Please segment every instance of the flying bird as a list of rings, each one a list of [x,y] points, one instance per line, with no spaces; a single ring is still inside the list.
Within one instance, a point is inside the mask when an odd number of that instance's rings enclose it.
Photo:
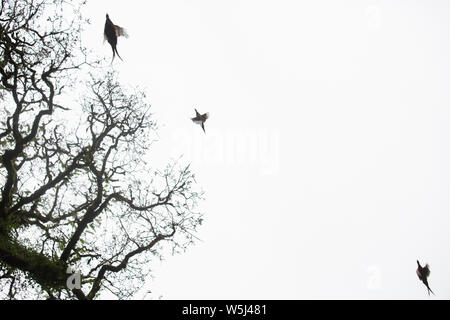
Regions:
[[[416,273],[420,280],[424,283],[428,290],[428,295],[430,295],[430,292],[434,294],[432,290],[430,289],[427,278],[430,274],[430,269],[428,264],[425,264],[425,266],[423,268],[420,264],[418,260],[417,261],[418,267],[416,271]]]
[[[202,128],[205,133],[206,133],[204,126],[205,121],[209,118],[209,113],[201,114],[195,108],[196,116],[193,118],[191,118],[192,121],[197,124],[201,125]]]
[[[128,38],[128,34],[126,33],[125,29],[119,26],[113,24],[111,20],[110,19],[108,14],[106,14],[106,19],[104,31],[104,39],[108,41],[112,48],[113,53],[113,57],[111,63],[112,63],[114,59],[116,54],[123,61],[119,54],[117,50],[117,38],[121,36]]]

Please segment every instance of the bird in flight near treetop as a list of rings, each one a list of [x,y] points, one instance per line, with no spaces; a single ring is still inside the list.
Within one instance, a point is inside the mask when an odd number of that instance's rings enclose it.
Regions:
[[[423,268],[420,264],[418,260],[417,261],[418,267],[416,271],[417,274],[420,280],[424,283],[428,290],[428,295],[430,295],[430,292],[434,294],[432,290],[430,288],[428,284],[428,280],[427,279],[430,274],[430,269],[428,264],[426,264]]]
[[[121,36],[128,38],[128,34],[126,33],[125,29],[116,25],[114,25],[110,19],[108,14],[106,14],[106,19],[104,31],[104,39],[108,41],[112,48],[113,53],[113,57],[111,63],[112,63],[116,54],[122,61],[122,59],[119,54],[116,47],[117,45],[117,38]]]
[[[202,128],[205,133],[206,133],[204,126],[204,122],[209,118],[209,113],[201,114],[195,109],[196,115],[194,118],[191,118],[192,121],[197,124],[201,125]]]

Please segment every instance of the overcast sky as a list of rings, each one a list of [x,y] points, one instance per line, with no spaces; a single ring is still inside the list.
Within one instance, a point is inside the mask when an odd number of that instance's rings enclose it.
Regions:
[[[184,163],[191,163],[199,184],[205,192],[206,200],[200,205],[206,219],[198,234],[201,241],[184,253],[155,264],[153,276],[146,285],[152,292],[147,298],[180,299],[429,299],[425,287],[416,276],[416,258],[431,265],[429,283],[436,296],[430,299],[450,299],[450,1],[400,1],[196,0],[134,1],[90,0],[85,12],[92,22],[82,40],[98,54],[108,58],[104,68],[110,68],[111,48],[103,39],[105,13],[116,24],[127,29],[130,39],[119,38],[117,49],[124,61],[116,59],[113,64],[124,83],[145,88],[158,126],[160,139],[148,156],[159,167],[182,154]],[[189,119],[195,115],[194,108],[211,114],[206,124],[206,134]]]

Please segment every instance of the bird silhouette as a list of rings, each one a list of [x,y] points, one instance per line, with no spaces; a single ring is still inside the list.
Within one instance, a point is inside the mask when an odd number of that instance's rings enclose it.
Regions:
[[[209,118],[209,113],[201,114],[195,108],[196,116],[193,118],[191,118],[192,121],[197,124],[201,125],[202,128],[205,133],[206,133],[204,125],[205,121]]]
[[[427,288],[428,292],[428,295],[430,295],[430,291],[434,296],[434,292],[430,289],[427,278],[430,274],[430,269],[428,264],[425,264],[425,266],[423,268],[420,264],[418,260],[417,261],[418,267],[416,271],[416,273],[420,280],[424,283]]]
[[[106,19],[104,31],[104,39],[108,41],[112,48],[113,53],[113,57],[111,61],[112,64],[116,54],[123,62],[123,60],[120,56],[117,50],[117,38],[121,36],[128,38],[128,34],[126,33],[125,29],[119,26],[113,24],[111,20],[110,19],[108,14],[106,14]]]

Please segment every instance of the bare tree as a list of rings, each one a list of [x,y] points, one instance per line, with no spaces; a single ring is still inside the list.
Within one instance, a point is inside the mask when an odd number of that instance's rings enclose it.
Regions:
[[[89,61],[89,54],[81,45],[80,37],[84,23],[79,6],[60,0],[1,0],[0,19],[0,100],[2,104],[0,111],[0,292],[6,298],[94,299],[103,291],[110,291],[120,298],[129,298],[141,287],[150,271],[150,262],[164,254],[182,251],[194,242],[196,229],[202,221],[202,215],[195,209],[202,194],[196,191],[195,177],[188,166],[183,167],[175,161],[162,170],[154,169],[144,160],[149,151],[156,127],[142,91],[124,88],[119,82],[114,72],[101,72],[95,67],[96,61]],[[86,92],[78,105],[80,119],[74,119],[75,112],[66,105],[77,80],[86,75],[85,69],[90,71]],[[81,287],[68,285],[68,267],[81,273]]]

